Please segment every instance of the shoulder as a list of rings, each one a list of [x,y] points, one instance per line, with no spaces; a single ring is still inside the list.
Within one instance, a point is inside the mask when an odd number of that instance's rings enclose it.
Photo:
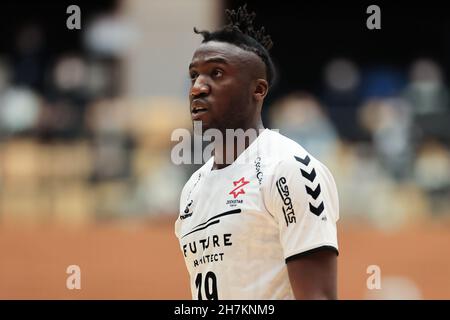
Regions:
[[[305,182],[310,183],[315,183],[318,176],[323,184],[329,185],[332,189],[336,188],[332,174],[325,164],[311,154],[295,141],[275,131],[271,131],[266,140],[267,146],[265,149],[269,159],[267,171],[268,175],[268,181],[269,185],[273,185],[276,179],[289,176],[298,177]]]
[[[271,157],[272,161],[281,161],[288,158],[294,154],[300,154],[300,155],[308,153],[299,143],[280,133],[276,131],[272,130],[268,130],[264,140],[264,145],[265,153]]]
[[[288,138],[278,134],[281,137],[274,137],[274,141],[278,141],[272,156],[271,164],[266,176],[267,180],[263,186],[263,191],[266,207],[272,212],[276,212],[288,198],[292,200],[294,208],[301,212],[311,211],[316,213],[325,210],[330,218],[333,217],[332,221],[337,221],[339,214],[339,203],[337,189],[334,179],[329,169],[319,160],[312,155],[299,144]]]
[[[266,145],[265,146],[266,154],[270,161],[272,169],[275,171],[285,171],[294,170],[298,171],[299,167],[303,167],[306,168],[316,166],[321,170],[324,170],[325,166],[321,161],[317,159],[305,149],[297,142],[275,131],[270,131],[265,140]]]
[[[213,160],[211,157],[205,164],[194,172],[187,181],[184,186],[181,193],[182,197],[183,199],[183,197],[187,191],[193,188],[205,174],[205,172],[211,168],[211,163]]]

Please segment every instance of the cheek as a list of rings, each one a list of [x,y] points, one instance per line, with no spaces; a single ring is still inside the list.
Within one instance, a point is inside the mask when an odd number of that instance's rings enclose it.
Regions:
[[[245,116],[249,115],[252,111],[252,106],[253,106],[251,93],[245,90],[241,90],[239,94],[231,97],[232,102],[231,103],[236,114],[240,115]]]
[[[251,100],[251,90],[248,83],[240,83],[236,82],[230,90],[228,90],[227,94],[233,102],[238,103],[241,105],[245,104],[246,106]]]
[[[240,118],[248,116],[252,105],[252,98],[248,83],[244,83],[236,81],[217,89],[217,94],[214,98],[216,107],[214,111],[214,114],[222,119],[233,119]]]

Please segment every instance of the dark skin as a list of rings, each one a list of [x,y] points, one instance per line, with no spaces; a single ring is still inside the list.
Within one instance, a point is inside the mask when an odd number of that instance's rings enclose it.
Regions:
[[[214,41],[210,41],[199,46],[194,54],[189,69],[191,81],[190,98],[190,110],[194,121],[202,121],[203,130],[214,128],[224,133],[226,129],[253,129],[258,130],[264,128],[261,118],[261,109],[269,88],[263,61],[255,53],[244,50],[232,44]],[[337,299],[337,260],[336,253],[330,250],[322,250],[317,252],[288,261],[287,266],[290,282],[296,299]],[[213,170],[221,169],[231,164],[214,162]],[[192,113],[192,109],[198,109],[202,112]],[[234,160],[240,154],[235,151]],[[225,140],[224,145],[222,152],[226,152]]]
[[[337,257],[336,252],[329,249],[325,249],[323,250],[300,257],[287,262],[287,267],[290,281],[293,292],[296,299],[309,300],[333,300],[337,299]]]
[[[225,129],[264,129],[261,118],[261,110],[264,98],[267,94],[269,85],[265,77],[265,65],[257,55],[227,43],[211,41],[200,46],[195,52],[189,68],[189,73],[191,78],[190,103],[191,110],[197,106],[208,109],[196,118],[193,114],[193,120],[201,121],[203,130],[215,128],[222,132],[225,138]],[[220,169],[232,163],[243,150],[237,150],[237,144],[233,144],[234,150],[228,150],[226,144],[217,143],[214,151],[215,159],[223,159],[223,161],[215,161],[213,169]],[[228,158],[229,162],[225,162],[230,152],[232,156]]]
[[[261,110],[264,99],[268,91],[268,83],[265,77],[265,65],[257,55],[228,43],[211,41],[201,45],[195,52],[190,65],[189,72],[192,84],[190,92],[190,101],[191,107],[197,103],[204,104],[208,111],[200,119],[204,129],[216,128],[222,131],[226,129],[236,129],[263,128],[261,117]]]

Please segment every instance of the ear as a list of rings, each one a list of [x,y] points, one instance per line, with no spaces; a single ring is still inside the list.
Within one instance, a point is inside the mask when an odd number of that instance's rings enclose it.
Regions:
[[[256,79],[254,88],[253,95],[254,98],[257,102],[262,103],[268,92],[269,86],[267,80],[263,79]]]

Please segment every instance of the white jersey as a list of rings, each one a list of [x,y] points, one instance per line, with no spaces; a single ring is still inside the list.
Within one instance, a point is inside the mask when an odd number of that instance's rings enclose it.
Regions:
[[[191,292],[194,299],[294,299],[287,271],[286,261],[300,255],[325,247],[338,251],[336,223],[340,214],[336,185],[329,170],[294,141],[266,128],[231,165],[219,170],[212,170],[213,158],[194,173],[184,187],[180,198],[180,214],[175,224],[175,229],[190,277]]]

